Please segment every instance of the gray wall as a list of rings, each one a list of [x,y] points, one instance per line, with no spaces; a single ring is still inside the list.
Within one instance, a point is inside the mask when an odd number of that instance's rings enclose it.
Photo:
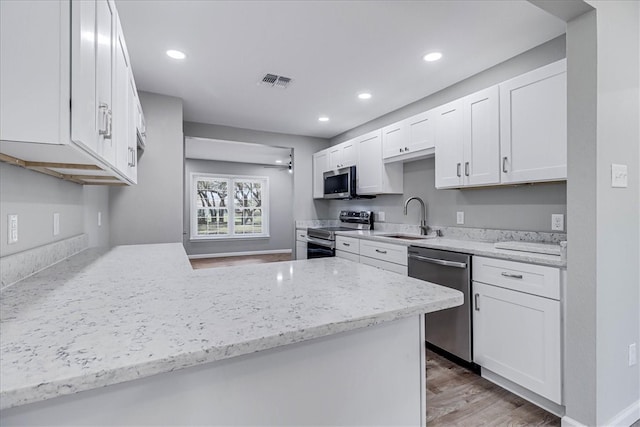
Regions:
[[[419,208],[410,207],[408,216],[403,216],[403,202],[408,196],[420,196],[428,205],[428,224],[434,226],[456,226],[456,211],[465,212],[465,227],[526,230],[531,231],[551,231],[551,214],[556,213],[566,214],[566,183],[555,183],[456,190],[435,190],[434,158],[404,164],[404,194],[381,196],[369,201],[321,201],[327,204],[328,218],[335,218],[341,209],[363,209],[385,212],[387,222],[416,224],[419,220]],[[427,110],[493,85],[565,57],[565,37],[561,36],[434,94],[342,134],[332,139],[331,143],[336,144]],[[570,225],[567,220],[565,229]]]
[[[404,194],[379,196],[371,200],[329,201],[329,218],[336,218],[342,209],[385,211],[385,222],[398,223],[418,224],[420,219],[420,210],[417,205],[409,205],[407,217],[403,213],[404,200],[412,196],[417,196],[423,199],[427,206],[427,223],[431,226],[461,226],[456,224],[456,211],[464,211],[465,219],[464,227],[535,231],[551,231],[551,214],[556,213],[566,214],[566,183],[559,183],[483,188],[460,190],[435,190],[435,169],[434,158],[404,163]]]
[[[261,165],[203,160],[186,159],[185,163],[184,216],[184,224],[185,236],[184,245],[188,255],[262,251],[291,249],[295,240],[293,226],[293,176],[286,169],[278,168],[267,168]],[[190,241],[190,175],[194,172],[203,172],[215,174],[258,176],[266,176],[269,180],[269,238],[232,240],[206,241]]]
[[[145,117],[147,128],[146,149],[138,163],[138,185],[126,187],[115,187],[110,189],[111,245],[182,242],[183,222],[183,165],[182,100],[174,97],[144,92],[140,92],[140,98]]]
[[[570,231],[569,242],[576,242],[569,251],[569,280],[567,306],[570,321],[567,326],[568,382],[567,414],[586,424],[606,425],[619,413],[635,403],[636,417],[640,408],[640,373],[638,364],[629,368],[627,361],[629,343],[640,343],[640,275],[638,271],[640,256],[640,243],[637,238],[640,226],[639,191],[640,107],[639,91],[640,81],[640,4],[636,2],[614,1],[589,1],[597,10],[575,20],[570,26],[568,53],[571,84],[569,88],[569,109],[571,116],[569,131],[569,178],[568,195],[570,218],[574,218],[578,229]],[[628,188],[611,188],[611,163],[628,164]],[[587,374],[588,380],[580,379]]]
[[[109,228],[108,215],[103,218],[102,227],[98,228],[97,224],[85,227],[85,216],[90,217],[100,209],[106,215],[108,208],[107,190],[102,188],[83,186],[0,162],[0,256],[5,256],[71,237],[86,232],[89,236],[89,246],[107,245]],[[9,214],[18,214],[18,243],[7,245],[7,218]],[[60,234],[53,237],[53,215],[56,212],[60,214]]]
[[[325,139],[312,137],[258,131],[224,126],[190,122],[184,122],[184,132],[186,136],[227,140],[232,141],[249,142],[273,146],[293,148],[293,177],[294,181],[293,188],[293,220],[300,220],[326,218],[328,206],[325,201],[313,201],[312,196],[312,154],[329,146],[329,141]]]

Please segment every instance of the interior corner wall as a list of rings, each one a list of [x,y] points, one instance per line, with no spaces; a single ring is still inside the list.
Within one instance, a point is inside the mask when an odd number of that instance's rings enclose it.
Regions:
[[[628,425],[640,418],[640,373],[638,365],[628,366],[629,344],[640,343],[640,273],[637,266],[640,255],[640,178],[640,130],[638,124],[640,113],[640,6],[638,2],[618,1],[587,1],[595,9],[569,21],[567,36],[568,80],[568,220],[572,223],[568,237],[568,282],[566,299],[565,386],[566,417],[586,425]],[[628,166],[628,188],[611,188],[611,164],[624,164]]]
[[[283,168],[271,168],[263,165],[205,160],[186,159],[185,164],[184,228],[187,232],[184,245],[188,255],[199,255],[242,252],[252,252],[282,250],[292,250],[295,239],[293,225],[293,175]],[[269,182],[268,216],[269,220],[269,238],[209,240],[190,240],[190,211],[191,173],[205,173],[227,175],[256,176],[263,176],[268,178]]]
[[[184,122],[184,132],[186,136],[255,143],[259,144],[289,148],[293,148],[293,220],[302,220],[327,218],[327,204],[322,200],[313,200],[311,196],[313,188],[312,173],[313,166],[312,154],[330,146],[328,139],[269,132],[192,122]]]
[[[138,185],[122,187],[114,187],[110,189],[110,220],[111,228],[110,245],[165,243],[183,243],[183,188],[184,144],[182,128],[183,118],[182,100],[178,98],[141,91],[139,94],[146,122],[147,135],[145,152],[138,160]]]

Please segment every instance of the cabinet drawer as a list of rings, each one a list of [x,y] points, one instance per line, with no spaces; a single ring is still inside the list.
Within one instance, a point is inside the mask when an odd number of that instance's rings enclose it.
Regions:
[[[336,254],[335,252],[336,257],[342,258],[358,263],[360,262],[360,258],[358,254],[353,253],[340,250],[336,250]]]
[[[406,265],[402,265],[395,263],[385,261],[364,256],[359,257],[361,264],[367,265],[379,268],[397,273],[403,275],[408,275],[408,268]]]
[[[382,243],[366,240],[361,240],[360,245],[360,255],[372,258],[407,266],[407,248],[406,246]]]
[[[307,233],[306,229],[297,229],[296,232],[296,240],[306,242],[307,240]]]
[[[348,252],[355,254],[359,254],[360,250],[360,239],[355,238],[351,237],[341,236],[336,236],[336,250]]]
[[[560,300],[560,271],[558,268],[535,265],[511,261],[480,257],[473,256],[473,263],[472,276],[474,282],[480,282],[548,298]]]

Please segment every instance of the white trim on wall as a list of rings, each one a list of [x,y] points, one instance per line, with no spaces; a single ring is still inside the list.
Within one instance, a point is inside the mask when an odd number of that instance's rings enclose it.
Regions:
[[[188,255],[189,259],[218,258],[219,257],[244,256],[258,255],[275,254],[281,254],[292,253],[292,249],[280,249],[276,250],[249,251],[238,252],[220,253],[202,254],[198,254]]]

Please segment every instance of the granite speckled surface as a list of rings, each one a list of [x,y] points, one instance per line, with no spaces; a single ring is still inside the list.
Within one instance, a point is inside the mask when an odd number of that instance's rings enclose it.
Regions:
[[[490,242],[477,241],[446,238],[446,237],[427,238],[419,240],[407,240],[385,237],[389,232],[377,230],[370,231],[352,231],[336,232],[336,235],[342,235],[383,242],[403,245],[408,246],[417,246],[429,248],[446,250],[508,260],[565,268],[567,261],[560,256],[495,248],[494,243]]]
[[[73,237],[0,258],[0,276],[1,282],[0,289],[10,285],[52,265],[87,248],[88,246],[88,235],[82,234]]]
[[[181,244],[116,246],[110,250],[88,249],[5,289],[0,297],[0,408],[7,408],[263,350],[455,306],[462,304],[462,294],[453,290],[339,258],[328,258],[192,271]]]

